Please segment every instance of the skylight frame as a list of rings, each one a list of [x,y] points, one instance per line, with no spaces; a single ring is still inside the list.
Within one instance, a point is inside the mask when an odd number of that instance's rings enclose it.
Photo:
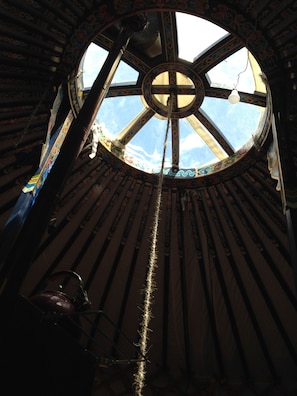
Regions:
[[[137,70],[136,73],[140,73],[138,75],[137,81],[134,80],[134,84],[131,84],[131,82],[123,80],[116,83],[113,81],[111,85],[110,90],[108,94],[109,97],[121,95],[123,94],[118,92],[122,89],[128,91],[128,95],[137,95],[142,98],[140,88],[143,77],[143,72]],[[214,87],[209,80],[209,70],[206,70],[204,76],[204,83],[206,87],[206,96],[215,97],[223,97],[227,99],[225,87],[221,88]],[[190,65],[195,65],[192,67],[196,67],[199,63],[199,58],[207,54],[214,47],[230,37],[230,33],[224,31],[224,34],[221,34],[221,38],[213,43],[213,46],[209,46],[200,51],[200,53],[198,56],[194,56],[193,63]],[[155,172],[156,168],[154,164],[150,167],[146,167],[142,165],[139,165],[139,160],[137,163],[133,163],[130,156],[129,160],[126,161],[128,154],[125,158],[125,153],[122,153],[119,157],[131,165],[136,167],[147,172]],[[251,92],[249,93],[245,93],[243,99],[244,102],[251,103],[253,102],[253,93]],[[262,92],[256,92],[264,97],[264,101],[258,98],[257,106],[261,106],[265,105],[265,96],[266,92],[262,88]],[[121,144],[118,138],[123,130],[123,128],[127,128],[127,124],[126,126],[122,126],[121,130],[118,131],[118,135],[113,135],[111,139],[114,139],[115,144]],[[217,135],[220,135],[220,139],[224,142],[224,131],[219,131],[215,125],[213,127]],[[200,113],[203,113],[203,103],[200,110],[202,111],[197,111],[197,114],[194,114],[197,118],[200,123],[199,118],[204,121]],[[133,139],[128,142],[124,148],[126,147],[127,154],[131,150],[128,150],[128,146],[133,143]],[[263,123],[264,111],[258,121],[258,124]],[[175,128],[178,128],[175,133],[179,134],[178,130],[180,122],[175,122]],[[228,155],[234,155],[236,150],[231,149],[231,152],[229,149]],[[242,144],[248,149],[252,146],[251,142],[247,144]],[[87,89],[82,87],[83,95],[87,95]],[[179,154],[176,161],[183,163],[179,158]],[[251,135],[251,141],[255,138]],[[174,161],[173,157],[171,161],[174,165]],[[260,132],[257,130],[254,135]],[[131,53],[128,57],[129,61],[130,59]],[[222,162],[222,160],[218,159],[218,162]],[[125,61],[125,55],[122,62]],[[196,175],[200,173],[197,170]],[[133,119],[132,122],[132,129],[133,127]],[[102,139],[103,142],[107,139]],[[211,23],[207,21],[208,25]],[[179,61],[184,62],[183,59]],[[112,151],[110,147],[107,148]],[[190,64],[187,61],[186,64]],[[258,81],[258,87],[259,85],[259,79]],[[97,116],[97,120],[100,121]],[[172,147],[172,153],[174,150]],[[192,18],[197,18],[196,16]],[[153,167],[153,171],[151,170]],[[201,20],[200,18],[197,19]],[[162,42],[162,36],[161,39]]]

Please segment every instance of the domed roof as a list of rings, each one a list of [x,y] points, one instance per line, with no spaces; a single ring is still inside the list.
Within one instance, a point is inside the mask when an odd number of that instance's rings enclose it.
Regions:
[[[123,20],[145,15],[149,24],[144,30],[133,34],[122,56],[118,72],[130,72],[131,82],[116,73],[77,158],[67,157],[57,173],[52,169],[57,184],[62,184],[57,197],[50,187],[38,215],[32,216],[9,239],[12,245],[2,243],[1,283],[3,295],[29,299],[39,291],[50,276],[61,271],[73,271],[80,276],[92,306],[81,315],[84,333],[79,343],[97,359],[92,395],[133,395],[133,383],[143,356],[139,353],[148,280],[155,229],[157,236],[153,257],[156,261],[152,279],[149,327],[143,395],[233,395],[237,396],[294,394],[297,390],[296,296],[288,214],[290,210],[294,224],[294,201],[296,186],[296,73],[296,6],[290,1],[259,2],[157,1],[57,1],[53,3],[21,1],[3,2],[1,6],[0,80],[1,88],[0,134],[1,142],[1,226],[4,230],[20,195],[25,193],[23,188],[39,167],[42,147],[53,134],[52,127],[76,120],[89,95],[94,79],[87,80],[88,56],[101,69],[97,54],[110,54],[119,37]],[[164,172],[160,172],[165,132],[169,124],[170,130]],[[272,153],[282,157],[280,172],[272,172]],[[233,88],[239,89],[240,103],[230,105],[228,97]],[[178,24],[181,17],[195,19],[190,30]],[[194,51],[189,59],[183,50],[187,42]],[[62,90],[64,96],[55,115],[55,106]],[[201,141],[209,151],[204,162]],[[186,32],[186,41],[180,41],[182,30]],[[274,145],[278,134],[280,151]],[[158,158],[153,166],[147,159]],[[244,140],[231,141],[239,135]],[[154,220],[159,214],[157,230]]]

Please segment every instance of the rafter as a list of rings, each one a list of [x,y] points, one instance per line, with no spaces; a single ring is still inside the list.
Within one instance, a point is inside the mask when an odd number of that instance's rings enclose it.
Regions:
[[[107,93],[106,97],[108,98],[113,97],[130,96],[134,96],[141,95],[141,89],[139,86],[135,85],[128,84],[122,83],[124,84],[115,84],[111,85]],[[85,89],[83,92],[83,97],[86,98],[90,90],[91,89]]]
[[[202,125],[199,121],[197,117],[193,115],[191,115],[187,117],[187,121],[188,121],[195,131],[203,140],[208,147],[214,154],[219,160],[222,160],[228,157],[226,153],[217,142]]]
[[[121,145],[125,145],[129,143],[129,142],[144,125],[153,117],[155,113],[152,110],[148,108],[144,108],[123,130],[117,135],[116,139],[118,140]]]
[[[266,95],[261,93],[248,93],[240,91],[240,101],[246,103],[256,105],[261,107],[265,107],[266,105]],[[221,88],[209,86],[205,88],[205,93],[207,97],[210,97],[223,99],[227,99],[230,93],[230,89]]]
[[[165,56],[167,62],[173,62],[177,60],[178,56],[178,46],[176,30],[176,24],[175,13],[169,12],[162,12],[161,15],[162,24],[161,37],[163,52]]]
[[[133,48],[129,47],[128,47],[123,54],[122,59],[124,61],[129,65],[140,72],[144,73],[144,74],[148,72],[150,70],[149,59],[146,59],[143,55],[142,57],[134,51],[133,52]],[[111,48],[114,41],[114,38],[110,32],[108,35],[105,31],[105,34],[98,35],[94,40],[94,43],[100,46],[106,50],[109,51]]]
[[[180,143],[179,128],[179,120],[177,119],[172,119],[171,123],[172,131],[172,165],[173,167],[177,167],[179,166],[180,150],[180,146],[179,141]]]
[[[205,52],[200,56],[196,58],[194,62],[193,67],[196,73],[206,73],[215,66],[222,61],[243,47],[242,42],[236,37],[229,34],[221,40],[219,42],[212,46]]]
[[[230,155],[234,154],[234,150],[233,148],[223,135],[222,133],[214,123],[208,119],[207,115],[201,109],[195,113],[196,118],[200,121],[224,150],[228,155]]]

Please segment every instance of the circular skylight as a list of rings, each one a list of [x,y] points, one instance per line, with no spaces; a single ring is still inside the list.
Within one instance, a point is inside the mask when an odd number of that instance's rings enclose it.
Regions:
[[[251,53],[236,39],[226,31],[208,21],[190,15],[178,13],[170,13],[170,25],[166,13],[161,13],[159,30],[154,31],[155,40],[149,48],[137,47],[137,42],[129,44],[115,73],[107,94],[98,111],[93,129],[93,150],[91,157],[95,156],[98,142],[130,165],[149,173],[159,173],[161,168],[164,140],[168,121],[170,126],[165,158],[165,173],[177,177],[197,177],[221,170],[235,162],[251,148],[255,139],[261,134],[267,116],[266,105],[266,90],[261,78],[261,70]],[[78,80],[79,95],[82,99],[86,96],[106,59],[113,37],[107,32],[104,38],[98,36],[95,43],[90,44],[81,62]],[[232,105],[227,99],[234,87],[239,91],[240,102]]]

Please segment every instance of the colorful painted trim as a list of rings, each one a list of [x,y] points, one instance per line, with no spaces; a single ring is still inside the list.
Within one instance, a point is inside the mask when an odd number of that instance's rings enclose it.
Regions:
[[[67,116],[62,127],[55,138],[55,134],[52,138],[54,140],[41,166],[36,173],[35,173],[24,187],[22,191],[25,193],[31,192],[33,196],[37,195],[52,167],[59,153],[64,140],[66,136],[73,119],[73,114],[71,110]]]

